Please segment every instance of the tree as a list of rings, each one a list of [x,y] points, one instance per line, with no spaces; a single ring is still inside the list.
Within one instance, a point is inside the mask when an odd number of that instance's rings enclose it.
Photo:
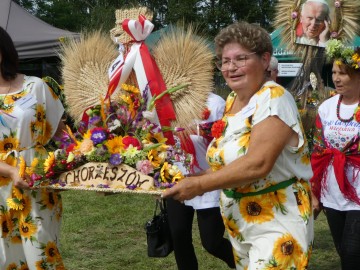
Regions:
[[[219,30],[236,20],[244,20],[253,23],[257,23],[268,30],[272,30],[271,24],[274,14],[274,8],[277,0],[208,0],[204,1],[188,0],[141,0],[137,1],[131,0],[17,0],[18,3],[30,12],[41,19],[57,27],[77,32],[85,30],[98,29],[102,29],[107,32],[114,27],[115,21],[115,10],[121,8],[133,7],[139,5],[149,7],[154,13],[153,22],[155,26],[155,30],[160,29],[167,25],[176,23],[181,20],[185,25],[189,23],[196,24],[200,30],[211,38],[215,36]]]

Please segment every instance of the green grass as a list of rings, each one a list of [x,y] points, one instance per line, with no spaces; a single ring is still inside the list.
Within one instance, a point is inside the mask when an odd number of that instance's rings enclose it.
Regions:
[[[146,251],[146,237],[143,224],[152,216],[155,201],[152,195],[143,195],[125,193],[106,196],[100,193],[88,191],[62,191],[64,211],[61,239],[61,251],[67,270],[159,270],[177,270],[173,253],[165,258],[148,258]],[[319,270],[340,269],[339,262],[325,218],[322,213],[316,222],[315,231],[315,246],[310,265],[310,270]],[[196,223],[194,223],[194,244],[197,254],[200,270],[217,269],[228,269],[224,263],[208,254],[201,246]]]

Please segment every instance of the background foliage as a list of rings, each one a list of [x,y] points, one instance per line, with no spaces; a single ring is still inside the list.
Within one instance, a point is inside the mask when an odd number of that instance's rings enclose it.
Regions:
[[[257,23],[269,31],[273,30],[271,23],[274,17],[274,8],[277,0],[208,0],[204,1],[186,0],[140,0],[136,1],[132,0],[14,0],[17,2],[31,13],[43,20],[56,27],[76,32],[92,29],[101,29],[108,31],[114,27],[115,17],[114,13],[116,9],[138,6],[146,6],[154,12],[154,17],[153,21],[156,30],[160,29],[169,24],[180,21],[197,24],[202,32],[210,37],[214,37],[220,29],[236,20],[245,20],[252,23]]]

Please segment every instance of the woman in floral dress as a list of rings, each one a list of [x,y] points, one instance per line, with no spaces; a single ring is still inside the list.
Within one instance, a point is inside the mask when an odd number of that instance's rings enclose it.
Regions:
[[[62,212],[61,196],[56,192],[44,189],[32,189],[28,186],[31,181],[28,175],[19,176],[19,164],[25,164],[19,160],[24,160],[28,166],[47,153],[44,147],[55,133],[59,125],[64,110],[60,101],[53,91],[39,78],[18,74],[18,55],[11,39],[4,29],[0,27],[0,159],[0,270],[11,270],[65,269],[58,249],[60,224]]]
[[[271,38],[263,28],[243,22],[231,24],[221,31],[215,39],[218,60],[217,65],[232,91],[228,97],[224,117],[213,125],[212,134],[215,138],[208,147],[207,158],[211,168],[204,175],[186,178],[164,193],[163,197],[171,197],[182,201],[211,190],[222,189],[220,204],[224,222],[232,244],[237,269],[257,270],[266,269],[283,269],[302,270],[307,268],[313,244],[313,222],[310,187],[308,181],[312,175],[306,139],[295,102],[291,94],[282,87],[269,79],[267,72],[272,52]]]

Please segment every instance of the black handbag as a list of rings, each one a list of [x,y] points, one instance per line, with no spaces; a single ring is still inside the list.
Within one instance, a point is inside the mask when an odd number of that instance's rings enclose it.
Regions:
[[[162,199],[157,199],[155,208],[154,215],[151,220],[147,221],[145,225],[145,229],[147,237],[147,252],[149,257],[165,257],[169,255],[173,250],[173,246],[172,239],[168,222],[167,209],[166,205],[166,201]],[[161,211],[158,214],[158,209]]]

